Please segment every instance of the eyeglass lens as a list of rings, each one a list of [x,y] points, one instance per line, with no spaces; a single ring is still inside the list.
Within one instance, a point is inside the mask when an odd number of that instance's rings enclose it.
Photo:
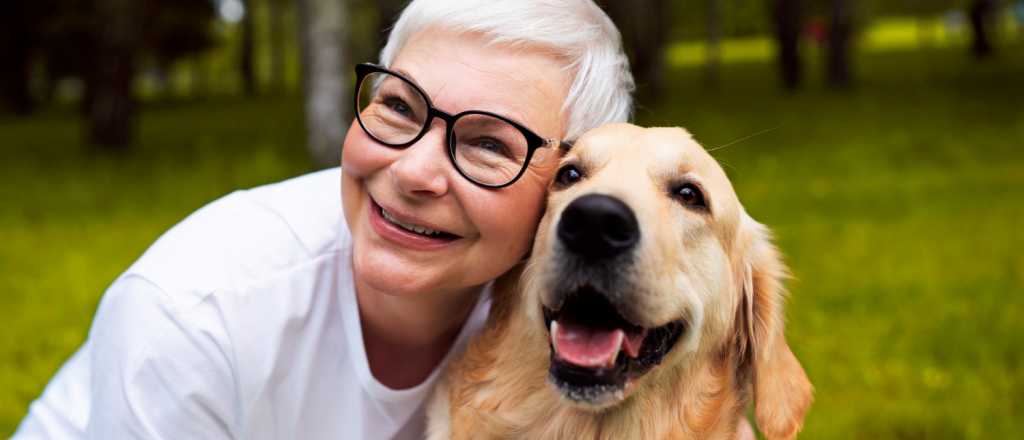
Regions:
[[[490,185],[503,185],[515,179],[523,169],[529,149],[527,138],[518,128],[501,119],[481,113],[468,112],[459,116],[451,128],[451,147],[455,164],[463,174],[478,182]],[[358,92],[358,109],[360,121],[370,136],[387,145],[401,146],[414,140],[424,130],[428,120],[429,105],[427,99],[414,87],[402,78],[383,72],[373,72],[363,79]]]

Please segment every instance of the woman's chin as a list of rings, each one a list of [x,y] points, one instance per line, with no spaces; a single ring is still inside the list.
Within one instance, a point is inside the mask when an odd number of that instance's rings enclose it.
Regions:
[[[443,289],[444,278],[442,273],[438,273],[430,267],[424,267],[424,262],[414,262],[386,250],[376,249],[366,252],[359,252],[358,245],[353,254],[353,275],[356,285],[373,290],[374,292],[390,296],[403,297],[412,297],[424,295],[428,295],[432,292]]]

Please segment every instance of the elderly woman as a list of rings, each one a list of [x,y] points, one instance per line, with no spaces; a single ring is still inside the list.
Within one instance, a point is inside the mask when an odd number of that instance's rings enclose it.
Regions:
[[[480,326],[488,309],[488,283],[520,262],[528,252],[555,164],[559,144],[605,122],[626,120],[630,112],[632,81],[615,26],[591,0],[497,1],[415,0],[403,11],[381,55],[381,65],[357,65],[357,115],[344,142],[342,167],[227,196],[199,210],[163,236],[109,288],[101,302],[87,340],[32,405],[14,438],[174,439],[263,438],[385,439],[422,437],[422,404],[444,364]]]

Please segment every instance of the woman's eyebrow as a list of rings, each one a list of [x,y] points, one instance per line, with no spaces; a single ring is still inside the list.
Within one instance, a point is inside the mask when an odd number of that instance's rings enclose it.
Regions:
[[[418,87],[422,88],[411,74],[407,71],[403,69],[397,68],[393,69],[391,69],[395,72],[399,73],[409,81],[416,85]]]
[[[392,71],[398,73],[423,91],[425,95],[427,94],[426,89],[418,83],[408,71],[400,68],[391,68]],[[522,124],[522,115],[517,112],[510,109],[502,109],[504,110],[494,112]],[[434,99],[428,95],[427,95],[429,99]]]

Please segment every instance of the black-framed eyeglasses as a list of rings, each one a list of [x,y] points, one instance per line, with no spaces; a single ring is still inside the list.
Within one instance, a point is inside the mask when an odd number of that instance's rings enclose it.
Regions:
[[[555,140],[543,138],[513,120],[491,112],[471,110],[452,115],[434,107],[426,93],[412,81],[400,74],[374,64],[362,63],[356,66],[355,112],[357,120],[366,134],[379,143],[392,148],[405,148],[415,143],[428,132],[434,117],[439,118],[446,122],[446,142],[449,160],[462,176],[478,185],[488,188],[501,188],[512,184],[522,176],[537,149],[555,144]]]

